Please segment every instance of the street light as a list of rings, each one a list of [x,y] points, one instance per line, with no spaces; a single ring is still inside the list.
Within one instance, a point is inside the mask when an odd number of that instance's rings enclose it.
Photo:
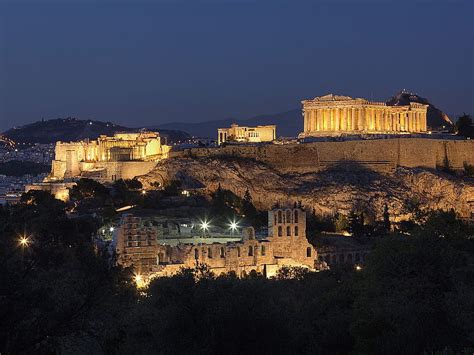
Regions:
[[[210,226],[208,221],[204,220],[205,221],[202,221],[200,226],[202,231],[203,231],[204,235],[207,232]]]
[[[238,227],[238,224],[235,220],[231,222],[229,226],[230,229],[232,233],[236,231]]]
[[[142,190],[141,193],[142,195],[146,195],[146,190]]]
[[[22,248],[27,247],[28,247],[30,242],[29,238],[25,236],[21,236],[19,240],[19,243]]]

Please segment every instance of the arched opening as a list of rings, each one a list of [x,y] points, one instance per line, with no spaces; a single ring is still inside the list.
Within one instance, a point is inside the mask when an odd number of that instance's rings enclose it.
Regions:
[[[223,258],[225,257],[225,251],[224,247],[221,247],[220,250],[220,257]]]
[[[295,226],[294,233],[295,236],[298,236],[299,235],[299,231],[298,226]]]
[[[298,223],[298,210],[295,210],[294,213],[294,223]]]
[[[208,248],[208,258],[212,258],[213,257],[212,253],[212,249],[210,248]]]
[[[240,257],[241,256],[241,252],[240,247],[237,247],[237,256]]]
[[[199,258],[199,250],[198,249],[194,249],[194,258],[197,259]]]
[[[278,212],[278,223],[282,223],[282,212],[280,209]]]
[[[292,211],[288,210],[286,212],[286,223],[291,223],[291,212]]]
[[[253,250],[252,246],[249,246],[248,251],[248,256],[253,256]]]
[[[263,257],[266,253],[265,247],[263,244],[261,247],[261,254]]]
[[[306,251],[306,255],[307,257],[311,257],[312,255],[312,251],[311,247],[307,247]]]
[[[286,230],[286,234],[287,236],[291,236],[291,230],[290,226],[287,226]]]
[[[278,228],[278,236],[281,237],[282,235],[282,228],[280,225]]]

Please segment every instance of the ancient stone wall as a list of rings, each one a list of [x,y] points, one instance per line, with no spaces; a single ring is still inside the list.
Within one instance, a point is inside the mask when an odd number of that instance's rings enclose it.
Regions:
[[[317,142],[298,144],[279,145],[273,144],[256,146],[234,145],[218,148],[194,148],[172,153],[169,157],[200,157],[227,156],[237,158],[250,158],[267,164],[283,172],[300,173],[306,173],[330,169],[368,169],[380,172],[389,172],[398,166],[412,168],[417,167],[435,169],[441,166],[448,166],[453,169],[461,170],[465,164],[474,165],[474,141],[466,140],[448,140],[417,138],[393,138],[389,139],[366,140],[335,142]]]

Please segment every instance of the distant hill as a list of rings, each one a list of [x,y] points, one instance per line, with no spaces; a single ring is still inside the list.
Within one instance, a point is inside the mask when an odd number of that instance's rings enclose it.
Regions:
[[[192,123],[180,122],[163,124],[153,127],[159,130],[166,129],[182,130],[188,132],[194,136],[217,138],[217,128],[229,127],[233,122],[243,126],[250,126],[276,124],[277,126],[277,137],[284,136],[284,137],[295,136],[303,130],[303,119],[301,113],[301,109],[295,109],[289,111],[273,114],[258,115],[247,119],[238,119],[230,118],[212,121],[207,121],[199,123]]]
[[[74,118],[60,118],[56,119],[46,120],[39,121],[19,127],[11,128],[2,134],[18,143],[53,143],[57,141],[76,141],[88,138],[95,139],[100,135],[112,135],[116,132],[121,131],[130,132],[139,130],[141,128],[133,128],[121,126],[110,122],[106,122],[89,120],[82,120]],[[189,134],[185,132],[173,130],[160,130],[160,135],[167,138],[169,142],[179,141],[188,138]]]
[[[437,108],[426,99],[416,94],[410,93],[405,91],[401,91],[387,101],[387,105],[394,106],[408,105],[411,102],[425,104],[429,105],[427,113],[427,126],[432,129],[438,129],[444,126],[448,127],[453,125],[452,120],[443,112]]]

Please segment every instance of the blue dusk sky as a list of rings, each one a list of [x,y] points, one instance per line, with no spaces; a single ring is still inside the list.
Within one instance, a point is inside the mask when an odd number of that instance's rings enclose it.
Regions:
[[[0,131],[44,118],[73,117],[111,121],[128,126],[153,125],[174,121],[197,122],[231,117],[245,118],[260,114],[270,114],[298,108],[301,100],[330,93],[385,100],[403,88],[418,93],[452,116],[465,112],[474,113],[473,92],[474,0],[378,1],[138,1],[0,1]]]

